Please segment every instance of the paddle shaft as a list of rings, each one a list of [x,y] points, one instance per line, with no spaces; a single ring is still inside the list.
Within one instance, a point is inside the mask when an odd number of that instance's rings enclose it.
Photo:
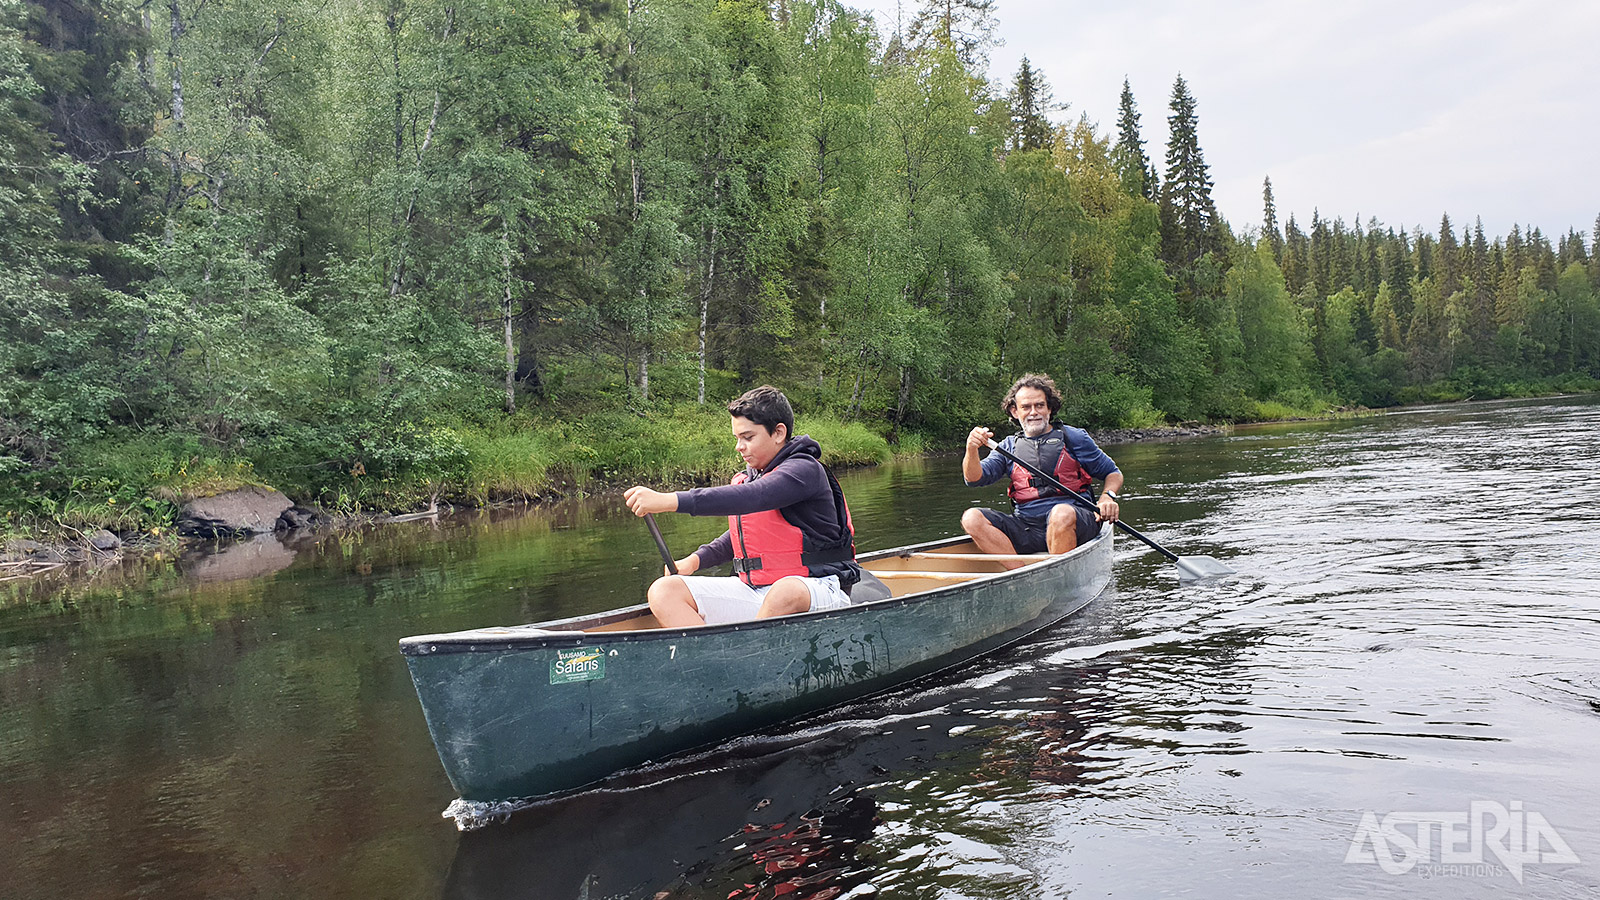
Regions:
[[[650,533],[655,543],[669,573],[674,575],[678,574],[678,570],[652,514],[646,514],[644,518]]]
[[[990,439],[986,443],[991,450],[1000,454],[1086,506],[1098,511],[1097,505],[1088,497],[1066,487],[1053,477],[1001,447],[996,441]],[[1138,539],[1173,562],[1179,562],[1178,555],[1168,550],[1119,519],[1114,524],[1125,532]]]

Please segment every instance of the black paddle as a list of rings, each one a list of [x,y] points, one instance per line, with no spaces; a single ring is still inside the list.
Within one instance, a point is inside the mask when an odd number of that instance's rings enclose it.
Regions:
[[[1233,574],[1234,570],[1221,562],[1209,556],[1195,556],[1181,557],[1168,550],[1119,519],[1114,524],[1178,565],[1180,579],[1194,579]],[[1001,447],[996,441],[990,439],[985,442],[991,450],[1000,454],[1091,509],[1099,510],[1097,506],[1089,497],[1067,488],[1053,477]]]
[[[669,573],[674,575],[678,575],[678,570],[652,514],[646,514],[644,518],[648,528]]]

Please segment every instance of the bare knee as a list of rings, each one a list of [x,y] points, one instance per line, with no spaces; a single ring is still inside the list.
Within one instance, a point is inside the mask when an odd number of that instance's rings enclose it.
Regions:
[[[960,522],[964,532],[970,536],[975,536],[980,530],[993,527],[980,509],[973,507],[963,511]]]
[[[1069,504],[1062,503],[1052,509],[1048,520],[1046,535],[1048,551],[1052,554],[1063,554],[1077,547],[1077,510]]]
[[[688,592],[681,576],[673,575],[658,577],[649,586],[647,590],[647,599],[653,609],[659,602],[665,602],[678,597],[681,592]]]
[[[698,608],[693,599],[693,595],[680,575],[668,575],[655,580],[647,590],[647,601],[652,612],[660,622],[666,623],[683,624],[687,615],[702,621]]]
[[[809,587],[800,577],[788,576],[774,583],[764,596],[758,617],[770,617],[805,612],[810,609],[811,596]]]

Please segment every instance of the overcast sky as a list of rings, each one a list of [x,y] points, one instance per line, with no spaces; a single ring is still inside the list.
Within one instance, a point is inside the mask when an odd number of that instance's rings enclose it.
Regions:
[[[1316,207],[1324,217],[1436,231],[1445,212],[1459,230],[1480,215],[1489,237],[1506,235],[1514,223],[1539,227],[1552,239],[1572,228],[1592,232],[1600,204],[1600,4],[1591,0],[1497,0],[1472,3],[1435,0],[1243,0],[1203,3],[1174,0],[998,0],[1000,46],[991,52],[991,77],[1009,84],[1023,55],[1045,76],[1057,101],[1071,104],[1058,121],[1085,115],[1113,135],[1123,77],[1132,86],[1149,155],[1163,174],[1168,104],[1175,76],[1181,72],[1196,100],[1200,144],[1211,173],[1219,212],[1239,231],[1261,224],[1263,178],[1271,176],[1281,223],[1292,213],[1304,229]],[[843,1],[875,15],[884,36],[895,27],[896,0]],[[919,3],[905,0],[904,15],[908,23]]]

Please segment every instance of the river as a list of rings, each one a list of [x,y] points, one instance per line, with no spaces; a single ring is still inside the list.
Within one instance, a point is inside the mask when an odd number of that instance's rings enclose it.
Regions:
[[[285,546],[275,540],[71,585],[0,585],[0,898],[792,898],[1281,897],[1595,898],[1600,886],[1600,399],[1572,398],[1419,408],[1363,419],[1250,428],[1227,436],[1109,448],[1129,478],[1124,517],[1175,552],[1218,556],[1240,574],[1181,586],[1170,563],[1120,535],[1112,586],[1082,613],[1023,645],[932,681],[658,766],[464,834],[439,815],[454,797],[435,755],[395,641],[404,635],[549,619],[636,602],[659,565],[646,530],[611,497],[512,514],[499,512],[372,529]],[[1001,496],[962,488],[953,457],[845,474],[863,551],[951,533],[962,509]],[[680,554],[721,530],[719,522],[660,516],[667,542]]]

